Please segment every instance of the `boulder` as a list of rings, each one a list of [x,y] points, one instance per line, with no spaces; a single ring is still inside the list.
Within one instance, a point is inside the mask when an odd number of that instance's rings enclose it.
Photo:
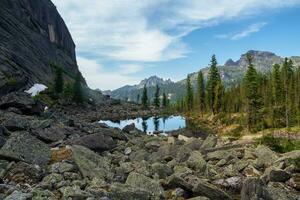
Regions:
[[[13,115],[11,116],[3,122],[3,125],[7,130],[12,131],[22,131],[28,129],[29,125],[30,125],[28,120],[24,117],[17,115]]]
[[[135,130],[136,128],[134,123],[127,125],[122,129],[123,132],[130,133],[130,132]]]
[[[263,167],[267,167],[273,164],[278,158],[275,152],[274,152],[267,147],[262,145],[260,145],[255,149],[255,153],[257,157],[256,164],[257,167],[259,168]]]
[[[75,167],[74,165],[67,162],[57,162],[59,163],[55,163],[51,165],[51,172],[54,173],[59,173],[61,174],[65,172],[70,172],[74,171]]]
[[[190,156],[188,160],[187,159],[187,164],[190,168],[195,170],[199,172],[204,172],[206,168],[206,162],[203,157],[201,153],[197,151],[193,151]]]
[[[6,179],[12,182],[20,184],[35,184],[41,181],[42,178],[44,174],[41,168],[36,165],[29,164],[22,162],[18,162],[18,163],[11,166],[10,167],[5,174],[4,179]]]
[[[193,188],[193,192],[195,195],[199,195],[207,197],[210,199],[219,200],[228,200],[232,199],[229,195],[220,189],[213,185],[203,180],[199,179],[196,184]]]
[[[244,181],[241,193],[241,200],[251,200],[266,199],[266,200],[270,199],[269,196],[268,191],[266,190],[264,185],[262,181],[258,178],[248,178]]]
[[[299,200],[300,198],[300,194],[296,192],[291,190],[282,183],[275,183],[271,182],[267,185],[266,189],[269,195],[269,199],[274,200]]]
[[[112,174],[111,172],[109,160],[107,158],[103,157],[88,149],[86,147],[75,145],[76,146],[72,146],[72,157],[79,170],[83,176],[84,177],[91,179],[96,178],[101,180],[104,179],[111,179],[113,175]]]
[[[283,170],[279,169],[272,169],[269,174],[269,181],[274,182],[284,182],[290,179],[291,178],[291,174],[290,174],[287,172]]]
[[[32,194],[25,193],[15,190],[15,191],[4,199],[5,200],[28,200],[32,198]]]
[[[94,151],[98,152],[102,152],[108,150],[110,150],[116,147],[116,141],[113,140],[113,138],[104,134],[98,133],[94,134],[88,135],[78,138],[69,140],[65,143],[72,145],[78,145],[83,146]]]
[[[149,191],[154,198],[155,199],[160,199],[164,197],[164,191],[159,182],[155,180],[141,174],[135,172],[131,172],[127,178],[126,183],[126,185],[128,185],[132,187],[139,188]]]
[[[44,107],[41,102],[34,100],[30,95],[23,92],[13,92],[15,93],[10,93],[2,97],[1,98],[0,105],[0,109],[7,109],[11,107],[19,109],[23,114],[29,114],[27,115],[35,114],[39,115],[43,113],[44,109]]]
[[[0,179],[3,179],[4,175],[5,175],[7,170],[9,166],[9,162],[5,160],[0,160]]]
[[[164,179],[173,173],[173,170],[166,164],[158,163],[154,163],[153,165],[152,163],[151,169],[152,167],[152,172],[155,176],[156,173],[160,179]]]
[[[193,192],[192,191],[193,186],[181,177],[180,174],[174,174],[170,176],[167,179],[166,186],[169,188],[181,188],[189,192]]]
[[[56,126],[52,126],[48,128],[44,128],[38,129],[32,132],[38,137],[38,138],[47,143],[49,143],[61,141],[66,138],[66,130],[62,127]]]
[[[10,137],[5,144],[0,150],[0,157],[5,158],[9,160],[23,161],[27,163],[35,164],[40,165],[46,165],[49,161],[51,157],[51,152],[49,147],[44,143],[28,133],[29,132],[14,132]]]
[[[213,135],[209,135],[203,142],[201,146],[201,150],[202,149],[212,148],[216,146],[217,142],[217,137]]]
[[[114,183],[116,184],[111,185],[109,194],[108,195],[109,198],[115,200],[125,200],[123,199],[130,200],[135,200],[139,199],[148,200],[152,200],[150,191],[149,191],[146,189],[131,187],[130,185],[122,184]]]

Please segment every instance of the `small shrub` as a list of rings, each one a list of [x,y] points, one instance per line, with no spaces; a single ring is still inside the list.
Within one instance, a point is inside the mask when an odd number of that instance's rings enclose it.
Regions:
[[[269,134],[269,135],[264,136],[258,140],[258,143],[268,146],[270,149],[276,152],[283,153],[299,149],[300,147],[300,141],[298,140],[293,141],[286,138],[276,138]]]
[[[17,80],[13,77],[9,77],[7,80],[7,84],[10,86],[16,86],[17,84]]]

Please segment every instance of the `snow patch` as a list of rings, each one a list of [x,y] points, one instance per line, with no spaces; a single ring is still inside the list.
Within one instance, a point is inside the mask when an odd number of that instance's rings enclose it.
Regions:
[[[37,95],[41,92],[47,89],[48,87],[42,84],[34,84],[29,90],[25,90],[26,93],[31,94],[32,98],[33,97]]]

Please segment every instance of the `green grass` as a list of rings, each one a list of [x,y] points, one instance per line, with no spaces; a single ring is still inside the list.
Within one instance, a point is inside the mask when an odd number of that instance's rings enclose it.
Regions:
[[[276,138],[271,135],[266,135],[259,139],[258,139],[257,143],[260,144],[266,145],[267,146],[271,149],[276,152],[283,153],[295,150],[299,150],[300,148],[300,140],[290,140],[287,138]]]

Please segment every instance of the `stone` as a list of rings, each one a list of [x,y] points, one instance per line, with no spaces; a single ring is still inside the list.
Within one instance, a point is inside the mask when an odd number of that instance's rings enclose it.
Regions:
[[[267,185],[266,189],[268,193],[269,197],[269,199],[276,200],[299,200],[300,198],[300,197],[299,193],[297,193],[291,190],[282,183],[275,183],[271,182]]]
[[[154,199],[159,199],[164,197],[164,191],[159,182],[155,180],[145,176],[145,175],[134,172],[131,172],[127,178],[126,183],[126,185],[133,186],[131,187],[140,188],[148,191],[156,198]]]
[[[51,172],[54,173],[59,173],[61,174],[65,172],[70,172],[74,171],[75,167],[74,165],[66,162],[57,162],[59,163],[55,163],[51,165]]]
[[[29,123],[27,119],[21,116],[17,115],[14,115],[4,121],[3,124],[7,130],[12,131],[21,131],[25,130],[29,128]]]
[[[67,141],[67,144],[72,145],[78,145],[83,146],[94,151],[98,152],[102,152],[108,150],[110,150],[116,147],[116,141],[113,140],[112,137],[109,136],[101,133],[98,133],[94,134],[88,135],[78,138]]]
[[[187,159],[187,164],[190,168],[195,170],[199,172],[204,172],[206,168],[206,162],[203,157],[201,153],[197,151],[193,151],[190,156],[188,160]]]
[[[49,143],[61,141],[65,139],[66,137],[66,132],[64,128],[63,127],[55,126],[50,126],[52,127],[39,129],[33,131],[33,132],[38,138],[47,143]]]
[[[15,191],[4,199],[5,200],[29,200],[33,197],[31,196],[33,195],[25,193],[15,190]]]
[[[128,147],[124,150],[124,154],[127,155],[131,154],[132,150],[130,147]]]
[[[3,178],[6,172],[9,165],[9,162],[5,160],[0,160],[0,179],[4,179]]]
[[[183,135],[178,135],[178,140],[181,141],[187,142],[191,140],[192,139]]]
[[[48,190],[42,189],[34,188],[31,193],[32,193],[32,199],[35,200],[45,200],[43,199],[50,200],[57,200],[57,196],[56,198],[55,194]]]
[[[262,181],[258,178],[248,178],[244,181],[241,193],[241,200],[250,200],[269,199],[269,195],[267,190],[266,190],[264,185]]]
[[[228,194],[215,186],[203,180],[199,179],[196,185],[194,185],[193,190],[194,194],[197,195],[208,197],[209,199],[220,200],[224,200],[228,199],[228,200],[232,199]]]
[[[51,163],[62,162],[60,161],[68,160],[72,158],[72,151],[70,146],[66,146],[64,147],[51,149]]]
[[[292,151],[282,154],[280,158],[277,160],[276,159],[276,163],[279,162],[286,161],[292,159],[296,159],[300,157],[300,150],[295,150],[293,151]]]
[[[291,178],[291,174],[290,174],[287,172],[283,170],[279,169],[272,169],[269,174],[269,181],[274,182],[284,182],[290,179]]]
[[[235,192],[240,192],[242,188],[243,182],[243,178],[239,176],[233,176],[235,177],[231,177],[226,179],[220,179],[213,181],[213,183],[221,187],[227,191],[231,191],[237,193]]]
[[[52,189],[52,188],[56,189],[60,188],[58,187],[59,183],[63,181],[63,176],[61,174],[53,173],[51,174],[50,174],[44,177],[42,181],[42,185],[48,186],[47,187],[48,189]]]
[[[35,184],[41,181],[44,174],[41,168],[35,165],[29,164],[23,162],[19,162],[15,164],[10,166],[7,170],[5,174],[4,179],[6,179],[12,182],[20,184]]]
[[[72,146],[72,157],[79,170],[83,176],[89,179],[97,178],[100,179],[111,179],[113,175],[112,175],[110,167],[111,167],[110,164],[109,160],[105,157],[103,157],[88,149],[86,147],[75,145],[76,146]]]
[[[169,188],[181,188],[189,192],[193,192],[192,191],[193,186],[181,177],[180,178],[180,174],[174,174],[170,176],[167,179],[166,187],[167,186]]]
[[[130,185],[122,184],[114,183],[116,184],[111,185],[109,195],[108,193],[109,198],[113,199],[114,200],[125,200],[123,199],[130,200],[139,200],[137,199],[146,200],[152,200],[151,194],[147,189],[143,189],[138,187],[131,187]]]
[[[130,132],[135,130],[135,128],[136,128],[134,123],[127,125],[122,129],[122,132],[130,133]]]
[[[195,197],[187,199],[188,200],[211,200],[209,198],[201,196],[197,196],[199,197]]]
[[[80,187],[76,186],[67,186],[65,187],[59,188],[59,190],[62,195],[62,199],[78,199],[82,200],[86,199],[91,196],[90,194],[80,189]]]
[[[38,101],[34,100],[31,96],[23,92],[13,92],[1,97],[0,104],[0,109],[7,109],[11,107],[19,109],[23,114],[34,114],[41,115],[39,114],[43,113],[44,109],[43,105]]]
[[[167,143],[173,145],[174,145],[176,140],[175,141],[175,137],[171,137],[173,136],[169,137],[168,136]]]
[[[157,174],[160,179],[164,179],[169,176],[173,173],[173,170],[166,164],[158,163],[154,163],[153,165],[152,163],[151,169],[152,167],[152,172],[153,174]]]
[[[260,145],[255,149],[255,153],[257,157],[256,163],[257,167],[261,168],[262,167],[267,167],[273,164],[278,158],[275,152],[274,152],[267,147],[262,145]]]
[[[216,146],[217,142],[217,137],[213,135],[209,135],[203,142],[201,146],[201,150],[202,149],[212,148]]]
[[[256,168],[251,165],[247,166],[243,171],[243,174],[248,177],[259,177],[261,174],[261,172],[256,169]]]
[[[18,161],[22,161],[33,164],[41,165],[45,165],[50,161],[51,153],[50,148],[44,143],[33,136],[26,132],[14,132],[10,137],[5,144],[0,150],[0,157],[4,158]]]
[[[195,138],[191,138],[189,141],[184,144],[184,146],[194,151],[196,150],[200,150],[203,142],[201,139]]]

